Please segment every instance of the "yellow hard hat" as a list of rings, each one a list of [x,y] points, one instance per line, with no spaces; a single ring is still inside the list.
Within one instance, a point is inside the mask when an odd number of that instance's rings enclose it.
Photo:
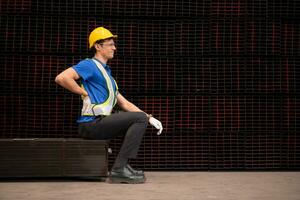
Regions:
[[[103,27],[99,27],[97,28],[96,28],[90,33],[89,38],[89,48],[91,48],[93,46],[96,41],[109,38],[115,38],[119,37],[117,35],[113,35],[109,30]]]

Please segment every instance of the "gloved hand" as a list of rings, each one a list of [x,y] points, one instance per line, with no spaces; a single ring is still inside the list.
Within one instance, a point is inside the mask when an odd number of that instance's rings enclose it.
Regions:
[[[82,115],[90,115],[94,114],[92,112],[92,108],[93,104],[92,106],[89,96],[83,96],[81,97],[83,101],[82,111]]]
[[[159,132],[158,130],[157,135],[160,135],[163,129],[163,127],[160,121],[151,116],[149,119],[149,123],[157,129],[159,129]]]

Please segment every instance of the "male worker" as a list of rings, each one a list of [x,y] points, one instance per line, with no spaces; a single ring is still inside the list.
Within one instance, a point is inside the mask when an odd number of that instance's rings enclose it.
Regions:
[[[93,52],[95,56],[91,59],[86,59],[81,61],[76,65],[65,70],[58,75],[55,80],[58,84],[76,94],[81,95],[83,101],[83,105],[81,115],[78,120],[79,126],[79,133],[83,138],[90,139],[110,139],[120,134],[125,134],[124,140],[119,153],[114,163],[108,178],[110,183],[141,183],[145,182],[145,177],[143,171],[133,169],[128,163],[128,159],[135,158],[137,154],[141,141],[146,129],[148,122],[158,129],[157,135],[161,134],[163,128],[161,122],[150,115],[144,112],[120,94],[116,82],[112,76],[110,68],[107,64],[108,60],[112,59],[116,50],[114,39],[118,37],[103,27],[98,27],[91,32],[89,36],[89,47]],[[124,112],[112,113],[112,109],[117,104]],[[80,87],[75,81],[81,79],[82,86]]]

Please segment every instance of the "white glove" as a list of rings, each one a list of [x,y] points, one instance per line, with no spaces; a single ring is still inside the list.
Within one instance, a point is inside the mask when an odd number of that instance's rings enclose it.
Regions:
[[[90,115],[94,114],[92,112],[92,108],[93,104],[92,106],[89,96],[85,96],[83,97],[83,96],[81,97],[83,101],[82,111],[82,115]]]
[[[151,116],[149,119],[149,123],[157,129],[159,129],[159,132],[158,130],[157,135],[160,135],[163,129],[163,127],[160,121]]]

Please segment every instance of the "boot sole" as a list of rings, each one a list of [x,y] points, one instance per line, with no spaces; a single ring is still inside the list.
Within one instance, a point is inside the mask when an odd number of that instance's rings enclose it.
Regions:
[[[109,183],[114,184],[121,184],[119,183],[123,184],[121,183],[128,184],[141,184],[145,182],[145,178],[141,179],[127,179],[116,177],[109,177],[108,180]]]

